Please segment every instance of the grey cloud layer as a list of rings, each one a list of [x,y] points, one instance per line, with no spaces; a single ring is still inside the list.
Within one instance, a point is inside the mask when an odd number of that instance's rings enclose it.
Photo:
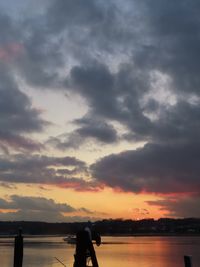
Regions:
[[[76,210],[69,205],[65,204],[59,204],[54,202],[54,200],[41,197],[21,197],[16,195],[12,195],[11,197],[11,201],[7,201],[3,199],[0,199],[0,205],[1,209],[18,209],[36,211],[47,211],[51,212],[55,211],[64,212],[72,212]]]
[[[93,176],[101,182],[113,187],[119,187],[126,191],[140,192],[144,191],[160,193],[199,192],[198,160],[199,136],[200,127],[199,123],[200,107],[199,53],[200,41],[199,37],[200,21],[198,11],[200,7],[199,1],[184,1],[178,0],[171,2],[157,0],[153,1],[126,1],[122,4],[118,1],[77,1],[61,0],[51,2],[45,12],[39,15],[22,20],[19,25],[23,26],[23,31],[8,17],[1,15],[0,43],[4,48],[6,43],[16,42],[22,44],[23,50],[19,57],[15,57],[12,65],[8,65],[11,70],[8,84],[5,72],[1,79],[2,89],[0,93],[5,104],[0,110],[1,116],[0,122],[9,135],[27,133],[34,131],[41,131],[46,124],[40,117],[38,111],[33,108],[25,95],[19,91],[18,86],[10,84],[14,74],[22,78],[27,84],[39,89],[61,90],[65,93],[82,95],[88,106],[88,113],[82,118],[73,122],[77,127],[73,133],[65,133],[66,137],[64,141],[58,137],[52,139],[50,143],[61,149],[72,147],[77,148],[88,139],[96,140],[101,143],[113,144],[125,139],[131,142],[142,141],[149,143],[138,151],[126,151],[117,155],[111,155],[100,160],[92,166]],[[25,172],[14,175],[2,173],[2,180],[17,181],[39,180],[35,175]],[[114,126],[115,121],[126,129],[126,133],[121,136]],[[48,176],[50,180],[54,180],[51,169],[45,169],[43,179]],[[2,138],[2,146],[5,151],[8,141]],[[63,181],[63,175],[57,177],[57,181]],[[15,92],[17,97],[6,97]],[[76,183],[74,178],[68,182]],[[57,174],[65,173],[60,169]],[[4,52],[2,60],[6,58]],[[11,116],[14,112],[18,116]],[[0,132],[0,136],[6,135]]]
[[[37,184],[52,185],[65,188],[69,188],[73,189],[77,191],[97,191],[102,188],[101,184],[94,180],[87,180],[83,179],[87,176],[87,167],[84,162],[72,157],[53,157],[41,156],[37,155],[31,156],[27,154],[17,154],[17,155],[6,157],[5,156],[1,157],[0,168],[0,180],[7,183],[14,183]]]
[[[72,132],[68,134],[65,134],[62,138],[56,137],[51,137],[46,143],[52,145],[61,150],[66,150],[66,148],[72,148],[77,149],[84,143],[85,143],[90,140],[96,140],[94,141],[100,144],[113,144],[117,142],[119,138],[117,132],[114,127],[110,124],[101,119],[90,117],[92,116],[85,116],[84,118],[78,119],[74,121],[74,125],[78,126],[78,128]]]
[[[39,111],[31,107],[31,103],[25,94],[21,92],[11,83],[7,82],[2,84],[2,79],[0,85],[0,112],[1,116],[0,121],[0,146],[5,147],[11,147],[17,150],[21,148],[29,150],[40,150],[43,145],[29,138],[23,135],[34,132],[41,132],[48,123],[41,119],[40,116]]]
[[[142,4],[137,1],[127,2],[123,5],[114,2],[84,1],[73,2],[69,1],[53,1],[46,12],[23,22],[24,32],[16,35],[16,39],[23,44],[23,52],[19,60],[16,60],[18,73],[30,84],[45,89],[62,88],[67,85],[70,92],[81,94],[87,101],[89,108],[89,112],[87,116],[91,119],[91,123],[78,128],[75,133],[80,144],[82,135],[82,143],[86,136],[108,143],[117,142],[115,130],[110,128],[110,138],[105,138],[108,132],[108,127],[101,127],[101,132],[93,126],[94,121],[97,125],[100,117],[108,125],[111,120],[117,121],[128,128],[128,133],[122,137],[131,137],[135,140],[144,140],[161,139],[165,130],[173,132],[176,125],[167,118],[173,108],[177,110],[176,116],[182,117],[182,110],[178,110],[182,101],[180,95],[185,91],[186,98],[198,96],[198,61],[196,57],[199,39],[197,37],[199,20],[195,11],[198,7],[198,2],[193,3],[177,1],[172,4],[161,4],[157,0],[151,5],[146,0]],[[149,111],[149,103],[153,101],[153,96],[146,105],[141,106],[141,99],[152,90],[152,74],[157,71],[164,75],[168,75],[171,80],[169,89],[176,94],[177,102],[172,108],[168,102],[161,105],[154,100],[154,115],[158,115],[158,121],[154,124],[146,115]],[[66,80],[58,72],[71,61],[71,70]],[[13,26],[7,17],[6,23],[10,25],[9,30],[4,39],[9,39],[9,32],[20,32],[19,28]],[[73,146],[74,139],[70,138],[65,143],[68,148],[71,141]],[[165,123],[161,130],[159,125],[165,118]],[[189,109],[193,109],[193,105],[187,103]],[[113,66],[117,66],[117,71],[113,71]],[[162,116],[157,112],[162,109]],[[82,56],[76,55],[82,52]]]
[[[31,101],[29,99],[26,94],[21,91],[17,82],[13,68],[15,61],[21,52],[21,35],[19,29],[9,17],[0,13],[0,19],[1,23],[0,32],[1,37],[0,40],[0,116],[0,146],[4,151],[10,147],[16,150],[20,149],[33,150],[41,150],[42,145],[26,136],[27,133],[40,132],[49,124],[40,117],[40,111],[32,107]]]
[[[188,93],[193,92],[199,94],[199,84],[198,71],[199,67],[198,52],[199,43],[200,41],[198,37],[199,33],[199,22],[198,10],[200,6],[199,1],[193,1],[191,4],[190,1],[181,1],[177,0],[172,3],[168,3],[164,1],[155,1],[151,4],[150,1],[144,1],[145,11],[144,15],[149,26],[148,30],[151,36],[150,42],[149,46],[143,48],[136,58],[138,61],[143,63],[143,66],[151,64],[152,67],[159,69],[167,73],[172,77],[174,85],[173,89],[178,90],[182,93],[184,91]]]
[[[198,193],[200,187],[199,170],[200,145],[195,143],[188,143],[190,144],[170,145],[149,144],[140,149],[127,151],[119,154],[107,156],[91,166],[94,177],[108,185],[115,188],[120,188],[124,191],[158,193],[166,194],[175,193]]]
[[[180,196],[177,200],[177,197],[168,197],[162,200],[154,201],[148,201],[147,203],[150,205],[158,206],[160,209],[165,211],[166,212],[166,216],[183,217],[194,217],[199,218],[200,216],[199,206],[200,204],[200,199],[199,195],[193,195],[191,196]]]
[[[74,221],[85,221],[92,218],[91,216],[94,212],[84,208],[77,209],[65,203],[57,203],[52,199],[47,199],[43,197],[32,197],[12,195],[8,201],[2,198],[0,200],[0,209],[5,211],[4,213],[0,212],[0,220],[19,220],[32,221],[30,220],[39,221],[57,222]],[[81,211],[87,216],[73,216],[70,214]]]

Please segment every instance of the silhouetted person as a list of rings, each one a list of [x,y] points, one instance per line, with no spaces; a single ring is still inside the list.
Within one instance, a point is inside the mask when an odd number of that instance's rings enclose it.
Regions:
[[[75,257],[74,266],[75,267],[86,267],[87,259],[89,257],[91,257],[91,259],[93,267],[98,267],[98,264],[95,251],[93,245],[92,240],[95,240],[97,245],[99,246],[101,243],[101,239],[100,235],[91,229],[91,223],[88,223],[87,227],[77,233],[76,238],[76,252],[74,256]]]
[[[15,238],[14,251],[14,267],[22,267],[23,259],[23,242],[22,229],[20,228],[19,227],[18,234]]]

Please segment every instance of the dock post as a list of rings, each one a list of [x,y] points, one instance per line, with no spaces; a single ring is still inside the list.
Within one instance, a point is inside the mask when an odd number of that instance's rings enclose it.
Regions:
[[[184,256],[184,259],[185,267],[192,267],[192,256]]]
[[[22,229],[20,228],[18,232],[18,234],[15,238],[14,249],[14,267],[22,267],[23,261],[23,242]]]

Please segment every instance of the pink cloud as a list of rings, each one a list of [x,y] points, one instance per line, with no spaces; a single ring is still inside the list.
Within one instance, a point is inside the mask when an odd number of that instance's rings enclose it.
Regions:
[[[103,184],[92,182],[86,181],[79,179],[68,179],[68,181],[65,181],[61,183],[56,184],[58,187],[63,188],[69,188],[74,190],[78,192],[99,192],[103,190],[104,188]]]
[[[7,62],[12,60],[19,56],[23,51],[24,49],[23,45],[19,43],[12,43],[2,46],[0,46],[0,61],[2,61]]]

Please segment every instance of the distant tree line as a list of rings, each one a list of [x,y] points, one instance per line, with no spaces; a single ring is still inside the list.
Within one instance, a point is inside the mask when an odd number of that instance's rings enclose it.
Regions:
[[[152,219],[134,220],[113,219],[109,219],[98,221],[94,223],[94,228],[102,235],[128,235],[147,234],[162,235],[169,234],[173,235],[178,234],[200,234],[200,218],[173,219],[167,218],[162,218],[157,220]],[[0,235],[15,235],[20,227],[23,229],[23,235],[62,235],[75,234],[79,229],[83,228],[86,224],[85,222],[63,223],[48,223],[44,222],[24,221],[12,221],[14,222],[6,221],[0,221]]]

